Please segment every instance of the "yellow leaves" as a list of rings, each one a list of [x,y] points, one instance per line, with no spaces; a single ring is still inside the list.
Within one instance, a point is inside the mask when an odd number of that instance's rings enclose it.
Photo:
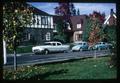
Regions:
[[[113,68],[113,65],[108,66],[111,68]]]
[[[19,10],[15,9],[15,13],[19,12],[17,11]]]
[[[3,6],[3,12],[5,10],[5,6]]]
[[[13,25],[15,26],[16,25],[16,21],[13,21]]]
[[[29,64],[27,67],[28,68],[30,68]]]
[[[14,40],[16,37],[16,35],[14,35],[13,38]]]

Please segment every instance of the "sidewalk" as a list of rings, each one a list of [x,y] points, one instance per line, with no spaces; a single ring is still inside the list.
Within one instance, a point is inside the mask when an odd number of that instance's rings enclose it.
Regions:
[[[33,54],[35,53],[18,53],[20,54],[16,54],[16,56],[21,56]],[[7,54],[7,57],[13,57],[15,55],[13,54]]]

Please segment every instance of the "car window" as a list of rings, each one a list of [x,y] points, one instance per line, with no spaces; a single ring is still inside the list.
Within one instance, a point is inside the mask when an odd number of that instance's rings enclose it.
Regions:
[[[62,45],[59,43],[57,43],[57,45]]]
[[[56,43],[52,43],[53,46],[56,46]]]
[[[80,45],[82,45],[82,43],[77,43]]]
[[[83,43],[83,45],[86,45],[86,43]]]
[[[105,44],[105,42],[102,43]]]

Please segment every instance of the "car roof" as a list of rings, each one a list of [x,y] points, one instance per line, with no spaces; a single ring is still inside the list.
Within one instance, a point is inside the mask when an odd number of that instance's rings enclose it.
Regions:
[[[82,41],[76,41],[73,43],[86,43],[88,42]]]
[[[62,42],[55,41],[52,41],[48,42],[44,42],[47,43],[60,43]]]

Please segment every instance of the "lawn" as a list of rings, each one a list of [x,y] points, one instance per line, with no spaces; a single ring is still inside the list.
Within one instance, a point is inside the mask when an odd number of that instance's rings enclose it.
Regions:
[[[17,53],[27,53],[32,52],[32,49],[33,45],[28,45],[30,46],[21,46],[17,47],[17,51],[16,49]],[[14,52],[8,49],[7,50],[8,55],[9,54],[13,53]]]
[[[54,63],[41,65],[31,66],[25,66],[18,68],[18,69],[15,73],[14,71],[9,69],[8,71],[8,69],[3,71],[3,75],[4,79],[10,79],[8,80],[17,79],[25,79],[23,80],[27,79],[42,80],[70,80],[87,79],[116,79],[117,77],[117,72],[115,67],[112,67],[108,65],[109,63],[110,57],[100,57],[96,59],[92,58],[78,60],[74,60],[60,63]]]

